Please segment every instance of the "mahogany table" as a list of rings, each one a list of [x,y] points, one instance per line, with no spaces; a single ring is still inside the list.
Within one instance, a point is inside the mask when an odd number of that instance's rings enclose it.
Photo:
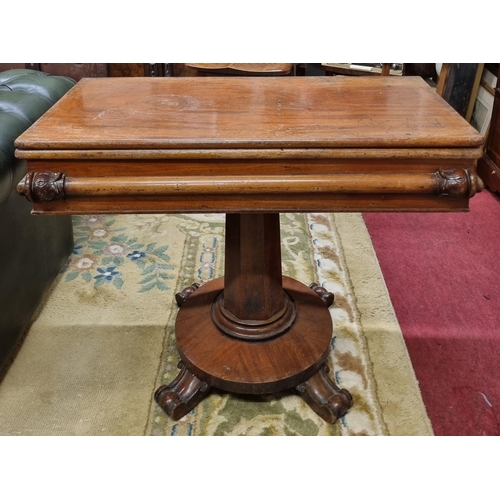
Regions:
[[[142,78],[84,79],[17,140],[17,156],[27,160],[28,172],[17,189],[32,202],[34,214],[156,213],[226,212],[225,276],[199,287],[196,283],[176,295],[180,308],[174,329],[181,361],[178,377],[155,392],[156,401],[173,419],[179,419],[197,405],[212,387],[235,393],[266,394],[294,388],[323,419],[333,423],[353,405],[349,392],[334,385],[325,368],[332,335],[332,323],[328,310],[334,295],[315,284],[307,286],[281,274],[279,212],[467,211],[469,198],[481,187],[475,172],[477,160],[482,154],[483,138],[418,77],[391,78],[335,77],[291,77],[283,79],[217,77],[213,78]]]

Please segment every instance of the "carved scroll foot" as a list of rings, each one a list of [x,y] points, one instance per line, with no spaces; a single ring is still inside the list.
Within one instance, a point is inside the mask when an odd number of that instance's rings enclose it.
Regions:
[[[334,423],[348,411],[353,402],[351,394],[345,389],[341,389],[335,385],[328,375],[329,370],[327,365],[323,365],[318,372],[307,380],[296,387],[300,395],[319,416],[329,423]]]
[[[175,296],[176,301],[179,307],[181,307],[191,294],[201,286],[199,283],[193,283],[192,285],[185,288],[180,292],[178,292]]]
[[[201,402],[208,393],[211,388],[208,384],[202,381],[188,370],[182,361],[177,366],[182,370],[170,384],[159,387],[156,391],[154,397],[156,402],[172,419],[178,420],[187,414]]]
[[[333,293],[329,292],[324,288],[315,283],[311,283],[309,286],[313,291],[317,293],[326,305],[328,307],[329,307],[333,304],[334,300],[334,295]]]

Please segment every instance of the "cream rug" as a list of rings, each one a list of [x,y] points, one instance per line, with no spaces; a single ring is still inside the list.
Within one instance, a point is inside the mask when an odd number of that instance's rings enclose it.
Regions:
[[[283,273],[307,284],[317,282],[335,294],[335,303],[330,309],[334,327],[330,364],[337,383],[350,391],[354,398],[354,407],[335,425],[326,424],[297,395],[288,393],[264,397],[241,396],[214,391],[192,412],[178,422],[173,421],[157,407],[153,399],[155,389],[176,376],[178,359],[173,331],[177,309],[173,293],[194,282],[205,282],[223,274],[224,215],[135,215],[74,217],[75,252],[56,282],[28,332],[13,362],[0,383],[0,435],[432,435],[432,429],[424,407],[408,354],[365,226],[360,214],[281,214]]]

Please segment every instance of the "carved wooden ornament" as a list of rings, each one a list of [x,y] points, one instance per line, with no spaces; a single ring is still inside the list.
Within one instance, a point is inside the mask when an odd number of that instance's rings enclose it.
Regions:
[[[65,174],[61,172],[30,172],[21,180],[17,187],[17,192],[22,195],[23,195],[31,202],[46,202],[65,197],[64,186],[66,178]]]
[[[477,176],[475,172],[465,169],[456,168],[456,169],[443,170],[441,169],[436,172],[436,194],[443,196],[448,196],[456,198],[471,198],[478,192],[482,191],[484,187],[483,183]]]

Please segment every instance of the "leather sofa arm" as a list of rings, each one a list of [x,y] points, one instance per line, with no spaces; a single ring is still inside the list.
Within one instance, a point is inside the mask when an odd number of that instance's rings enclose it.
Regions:
[[[24,174],[24,163],[15,159],[14,141],[41,116],[76,83],[73,79],[65,77],[51,76],[45,73],[32,70],[8,70],[0,74],[0,204],[6,199],[11,191]]]

